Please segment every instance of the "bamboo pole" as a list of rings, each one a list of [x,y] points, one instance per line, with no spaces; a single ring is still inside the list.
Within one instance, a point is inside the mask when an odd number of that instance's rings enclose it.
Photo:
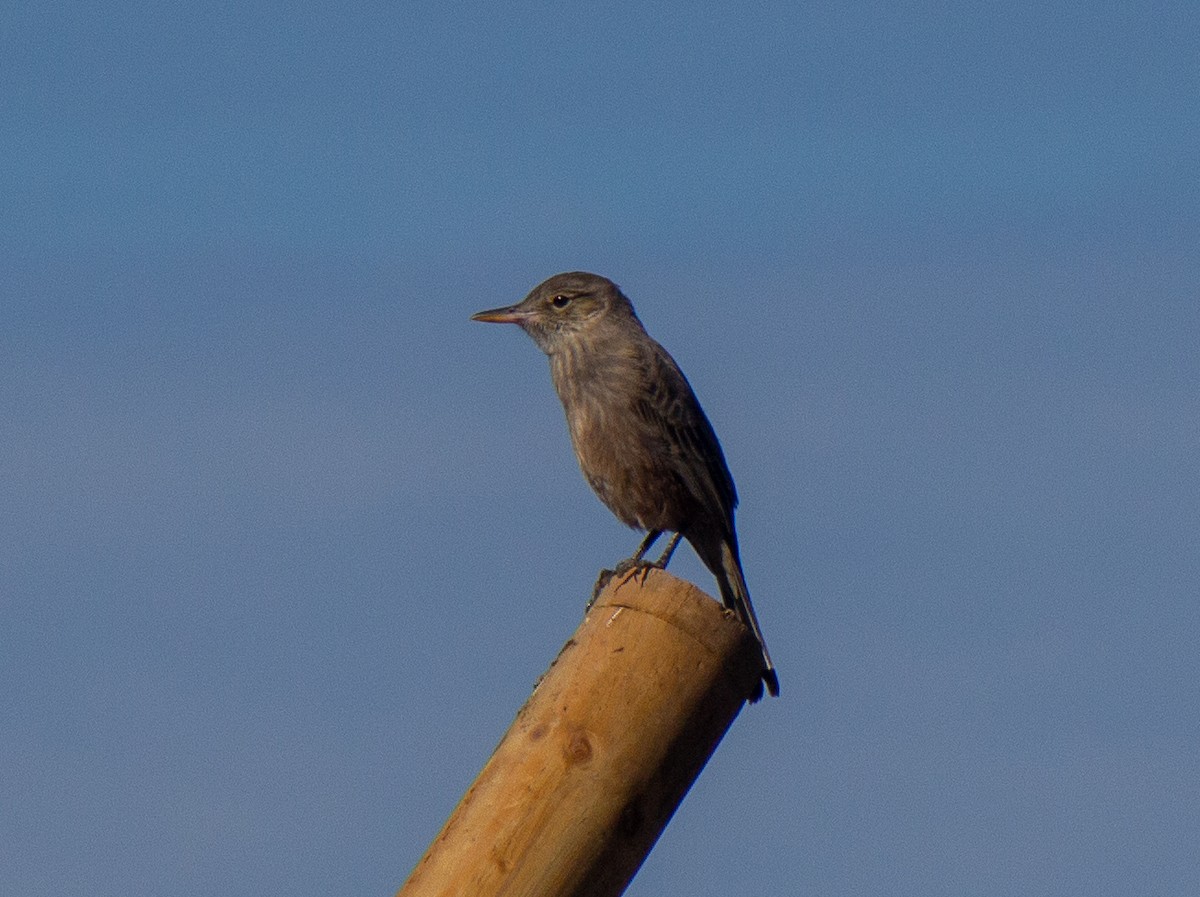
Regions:
[[[761,653],[744,627],[718,603],[695,587],[664,572],[652,570],[611,581],[548,670],[490,758],[396,897],[613,897],[622,893],[748,696],[760,689]]]

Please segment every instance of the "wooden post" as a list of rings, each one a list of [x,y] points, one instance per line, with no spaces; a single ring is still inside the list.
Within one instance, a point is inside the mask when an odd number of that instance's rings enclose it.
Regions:
[[[613,578],[549,669],[397,897],[611,897],[622,893],[748,696],[760,687],[761,653],[741,623],[701,590],[662,571]],[[722,820],[713,820],[713,838],[721,837]]]

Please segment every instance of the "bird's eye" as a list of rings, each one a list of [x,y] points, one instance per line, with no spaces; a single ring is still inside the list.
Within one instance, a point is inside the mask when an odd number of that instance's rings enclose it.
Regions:
[[[572,299],[568,296],[560,294],[555,296],[550,300],[553,307],[557,309],[565,309]]]

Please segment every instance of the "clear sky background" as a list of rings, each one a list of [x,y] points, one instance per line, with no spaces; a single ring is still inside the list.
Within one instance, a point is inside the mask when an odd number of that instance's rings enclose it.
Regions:
[[[454,3],[197,3],[5,4],[0,45],[0,894],[389,895],[401,884],[578,620],[596,572],[636,546],[579,477],[542,355],[518,330],[469,323],[470,312],[516,301],[550,273],[583,268],[613,277],[688,374],[721,437],[743,501],[738,518],[748,577],[785,692],[742,713],[628,892],[632,895],[1194,895],[1200,892],[1200,50],[1196,3]],[[712,592],[714,583],[686,548],[671,568]]]

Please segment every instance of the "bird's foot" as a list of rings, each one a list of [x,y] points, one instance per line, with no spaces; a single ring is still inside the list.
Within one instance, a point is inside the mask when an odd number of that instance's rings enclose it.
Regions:
[[[649,561],[639,558],[628,558],[618,563],[614,569],[602,569],[599,573],[593,587],[592,595],[585,608],[585,612],[591,609],[601,593],[613,579],[619,577],[622,584],[632,577],[639,576],[639,585],[644,584],[645,578],[651,569],[663,569],[665,565],[660,561]]]
[[[640,577],[639,585],[643,584],[650,571],[654,569],[663,569],[663,565],[658,562],[654,562],[635,557],[624,560],[618,563],[612,573],[612,577],[622,577],[622,583],[633,577]]]

